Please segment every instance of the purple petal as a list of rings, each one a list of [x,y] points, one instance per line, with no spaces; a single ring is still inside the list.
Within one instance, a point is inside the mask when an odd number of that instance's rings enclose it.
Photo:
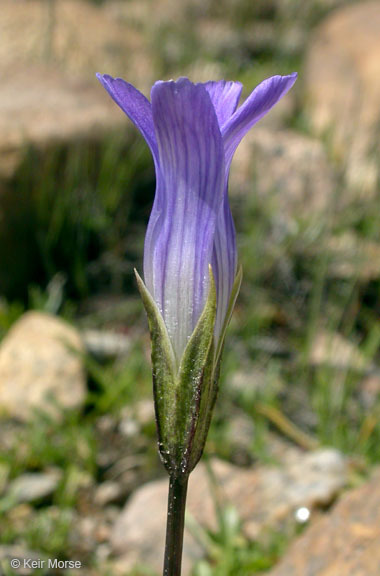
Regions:
[[[223,201],[218,217],[214,243],[214,247],[212,259],[212,267],[217,288],[217,313],[215,329],[215,338],[217,340],[222,328],[228,307],[229,299],[236,273],[237,265],[237,259],[236,236],[234,224],[229,204],[227,188],[228,175],[225,182],[225,188]],[[209,94],[216,112],[218,119],[219,126],[222,127],[229,119],[236,110],[241,95],[242,85],[238,82],[232,82],[221,81],[217,82],[208,82],[203,84]]]
[[[97,74],[98,79],[113,99],[127,115],[140,131],[145,139],[151,151],[156,164],[158,156],[156,139],[155,138],[152,113],[151,105],[148,99],[132,85],[119,78],[115,79],[108,75]]]
[[[234,153],[238,145],[244,136],[254,124],[258,122],[291,88],[297,79],[297,74],[294,73],[288,76],[274,76],[265,80],[257,86],[241,107],[234,113],[223,127],[222,132],[225,148],[226,169],[228,170],[230,164]]]
[[[215,337],[217,342],[221,331],[228,308],[229,300],[237,269],[237,258],[236,235],[233,219],[229,204],[227,188],[226,184],[222,208],[219,213],[216,229],[212,262],[212,267],[217,288],[217,311],[215,327]]]
[[[234,108],[224,122],[220,122],[225,148],[225,182],[223,204],[223,208],[219,215],[218,219],[212,263],[218,289],[218,311],[215,332],[217,338],[221,330],[228,305],[230,295],[236,273],[237,263],[236,234],[228,198],[228,182],[230,165],[234,153],[241,140],[251,127],[263,117],[293,85],[298,75],[294,74],[286,77],[277,76],[267,79],[259,85],[241,107],[234,113],[237,103]],[[214,98],[219,104],[223,109],[223,99]]]
[[[222,81],[210,81],[202,84],[208,92],[215,110],[218,120],[219,126],[222,127],[235,111],[237,107],[241,94],[242,89],[242,85],[240,82]]]
[[[209,285],[208,266],[211,262],[217,218],[223,199],[225,169],[223,143],[215,112],[208,93],[203,86],[193,84],[185,78],[174,82],[157,82],[151,92],[153,117],[159,156],[156,197],[147,232],[144,256],[144,274],[146,283],[162,313],[177,356],[180,358],[205,304]]]

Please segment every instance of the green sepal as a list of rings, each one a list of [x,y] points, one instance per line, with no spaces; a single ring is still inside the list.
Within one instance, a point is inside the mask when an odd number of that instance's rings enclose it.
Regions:
[[[241,264],[239,265],[232,288],[227,310],[227,311],[217,345],[215,360],[216,366],[220,361],[222,353],[227,329],[230,322],[235,305],[239,294],[242,281],[243,272]]]
[[[194,451],[198,451],[197,440],[198,436],[197,431],[202,424],[204,398],[208,396],[211,383],[211,377],[214,366],[214,332],[216,316],[216,289],[211,267],[209,268],[210,284],[208,297],[202,313],[186,347],[181,360],[178,377],[177,412],[178,447],[177,460],[180,464],[180,474],[189,474],[192,469],[190,465]]]
[[[163,462],[166,467],[172,466],[170,457],[176,442],[175,433],[176,426],[175,409],[177,389],[176,361],[175,356],[165,323],[159,310],[150,293],[136,270],[135,271],[138,287],[147,314],[151,340],[151,353],[152,365],[153,387],[159,451]]]
[[[215,283],[210,265],[210,285],[207,300],[201,315],[182,356],[179,368],[163,318],[156,304],[137,272],[135,272],[140,293],[147,313],[152,343],[152,368],[156,419],[161,459],[170,474],[177,476],[187,476],[193,469],[202,455],[217,395],[220,365],[226,332],[240,288],[242,277],[242,270],[240,266],[235,278],[223,327],[216,346],[214,340],[214,333],[217,301]]]
[[[242,267],[239,266],[231,292],[230,298],[226,315],[216,348],[215,356],[212,363],[207,363],[204,377],[204,381],[208,383],[205,392],[202,396],[200,405],[199,424],[196,431],[190,458],[189,463],[189,467],[190,471],[194,469],[201,457],[203,452],[211,422],[214,407],[218,393],[220,368],[226,332],[231,318],[240,289],[242,278]]]

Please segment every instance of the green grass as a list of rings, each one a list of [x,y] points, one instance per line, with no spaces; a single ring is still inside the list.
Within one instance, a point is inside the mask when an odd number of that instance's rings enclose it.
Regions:
[[[24,161],[3,195],[2,204],[7,213],[7,218],[1,228],[0,245],[0,278],[3,294],[14,300],[18,298],[26,303],[28,299],[28,286],[39,285],[45,288],[57,273],[63,274],[66,297],[78,299],[105,288],[118,290],[131,288],[133,267],[139,259],[141,246],[134,239],[141,239],[144,223],[148,216],[154,188],[153,166],[146,146],[141,139],[116,135],[102,142],[78,142],[69,148],[61,146],[45,152],[27,148]]]
[[[121,362],[112,362],[105,365],[100,364],[92,359],[87,358],[86,363],[88,372],[92,387],[92,390],[88,398],[89,405],[96,415],[111,413],[112,414],[119,414],[124,406],[132,404],[138,400],[151,394],[151,370],[144,351],[143,343],[137,340],[133,345],[130,353],[128,353],[128,359]]]

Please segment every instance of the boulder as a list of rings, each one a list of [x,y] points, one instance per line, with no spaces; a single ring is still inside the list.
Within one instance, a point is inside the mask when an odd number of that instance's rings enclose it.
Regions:
[[[56,417],[62,409],[71,409],[80,408],[84,403],[86,391],[86,382],[81,355],[84,349],[79,335],[75,328],[58,318],[39,312],[27,312],[15,323],[3,340],[0,347],[0,413],[21,420],[29,420],[38,412],[45,412]]]

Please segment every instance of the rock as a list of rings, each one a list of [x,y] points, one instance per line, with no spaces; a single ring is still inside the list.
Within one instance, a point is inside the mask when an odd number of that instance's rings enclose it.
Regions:
[[[345,338],[337,332],[320,331],[315,337],[311,346],[309,361],[313,366],[328,366],[340,370],[356,370],[362,372],[370,368],[368,361],[355,344]]]
[[[379,468],[370,481],[360,487],[345,494],[339,501],[332,511],[312,524],[305,532],[290,548],[283,559],[269,574],[275,576],[378,576],[380,563],[380,473]]]
[[[96,549],[97,545],[107,542],[110,536],[110,527],[104,515],[100,514],[95,515],[81,516],[76,518],[75,530],[73,532],[80,547],[82,552],[90,553]]]
[[[380,57],[380,3],[376,0],[356,3],[336,10],[317,27],[307,55],[305,70],[305,87],[311,123],[316,133],[326,135],[335,155],[341,162],[346,174],[346,183],[351,193],[346,188],[342,200],[348,203],[354,198],[365,196],[372,197],[376,190],[380,171],[378,158],[380,111],[378,103],[380,99],[380,77],[378,73],[378,64]]]
[[[16,478],[9,486],[6,497],[12,505],[23,503],[42,501],[49,497],[55,492],[62,477],[62,474],[60,470],[53,470],[49,472],[39,473],[26,473]]]
[[[226,386],[226,391],[234,401],[243,399],[247,402],[254,402],[257,397],[270,390],[270,394],[277,395],[284,389],[284,384],[278,375],[270,373],[267,369],[263,369],[259,367],[253,366],[250,368],[240,369],[235,371],[228,380]]]
[[[353,279],[367,282],[380,278],[380,243],[360,237],[351,232],[346,232],[338,236],[334,236],[329,239],[325,248],[329,254],[329,276],[334,278]]]
[[[212,461],[212,466],[218,485],[218,494],[223,504],[229,503],[236,507],[248,537],[257,538],[266,527],[274,528],[287,521],[293,521],[294,514],[301,506],[310,510],[320,505],[327,506],[346,483],[346,464],[341,454],[333,450],[321,450],[305,454],[297,450],[291,450],[287,455],[282,467],[262,466],[251,469],[243,469],[218,460]],[[120,557],[119,562],[125,571],[132,568],[136,562],[143,561],[157,570],[161,568],[164,541],[168,479],[164,478],[144,485],[133,494],[114,525],[110,540],[114,553]],[[201,463],[194,471],[189,481],[188,510],[198,523],[209,528],[216,528],[217,523],[213,493],[205,466]],[[203,555],[203,551],[187,529],[185,531],[184,554],[184,574],[189,574],[192,564]]]
[[[321,142],[288,130],[275,130],[258,126],[254,128],[242,142],[237,151],[232,164],[230,183],[231,196],[253,194],[258,195],[259,201],[273,206],[273,212],[290,222],[302,218],[315,218],[327,213],[332,205],[334,182],[334,177]]]
[[[0,50],[0,66],[2,71],[10,73],[14,68],[24,68],[45,65],[64,74],[65,78],[74,77],[93,81],[96,72],[108,73],[112,75],[128,76],[138,83],[150,83],[152,72],[148,56],[145,51],[144,36],[135,26],[119,22],[110,11],[85,0],[2,0],[1,7],[0,35],[2,39]]]
[[[236,483],[234,494],[237,508],[244,523],[244,528],[248,538],[257,539],[264,527],[275,527],[282,523],[292,521],[294,515],[300,507],[304,507],[311,510],[320,506],[327,506],[345,485],[347,470],[345,460],[338,451],[331,449],[321,449],[305,454],[295,450],[290,451],[281,467],[264,467],[257,472],[257,480],[258,492],[255,493],[253,478],[247,477],[246,495],[239,495],[240,491],[244,492],[243,486]],[[245,502],[250,502],[246,509]]]
[[[10,177],[20,163],[26,144],[44,148],[54,143],[68,143],[80,138],[92,138],[107,130],[122,126],[125,121],[122,114],[118,113],[118,109],[94,81],[88,82],[72,78],[66,78],[56,71],[43,67],[31,66],[27,68],[16,68],[7,74],[7,82],[2,83],[0,87],[0,176]]]
[[[86,349],[88,353],[103,361],[117,358],[121,356],[126,356],[131,348],[131,340],[128,336],[114,332],[102,330],[88,329],[82,332],[82,338]]]
[[[147,89],[151,83],[150,59],[145,54],[145,47],[141,34],[132,27],[118,23],[103,9],[83,0],[3,0],[1,6],[0,33],[0,75],[7,80],[0,85],[0,176],[10,177],[19,165],[25,145],[45,146],[55,142],[69,143],[79,138],[92,138],[101,132],[128,125],[117,106],[107,96],[94,76],[98,71],[128,78],[142,89]]]
[[[311,24],[317,19],[328,12],[350,2],[350,0],[310,0],[307,2],[294,2],[294,0],[278,0],[277,4],[278,16],[283,20],[288,20],[300,22],[304,25]]]
[[[103,507],[107,505],[119,502],[123,498],[124,494],[122,487],[119,483],[111,481],[106,481],[101,484],[96,488],[94,496],[94,503],[98,506]]]
[[[155,421],[154,402],[152,397],[148,399],[143,399],[130,406],[125,406],[121,413],[121,419],[119,425],[119,430],[122,435],[128,439],[141,433],[143,428],[147,426],[154,425]]]
[[[46,412],[52,416],[57,417],[61,409],[77,409],[83,405],[86,392],[86,383],[82,361],[80,356],[83,352],[83,346],[78,332],[71,326],[62,320],[39,312],[27,312],[15,323],[1,343],[0,352],[0,409],[2,413],[21,420],[31,419],[39,411]]]

